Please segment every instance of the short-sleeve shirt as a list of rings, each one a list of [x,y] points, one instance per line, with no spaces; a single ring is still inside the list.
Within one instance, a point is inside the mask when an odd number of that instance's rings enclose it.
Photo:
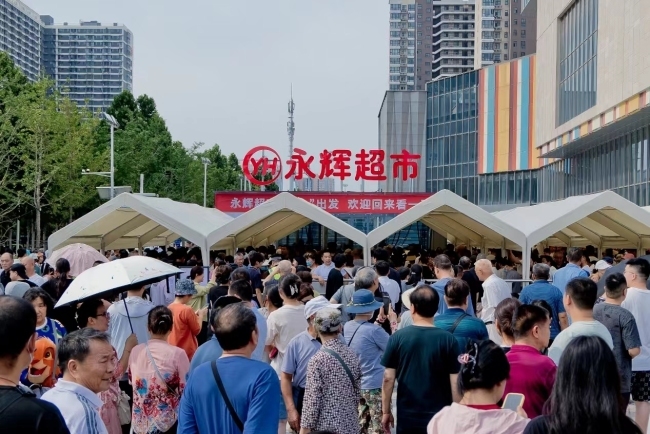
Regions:
[[[449,278],[444,278],[439,280],[432,285],[432,288],[438,292],[439,298],[439,306],[437,314],[443,314],[447,312],[448,308],[444,298],[444,289],[446,285],[451,279]],[[466,312],[466,313],[472,316],[475,316],[475,312],[471,297],[470,298]]]
[[[461,315],[466,314],[458,323],[455,329],[452,333],[457,340],[461,351],[465,349],[469,341],[479,341],[489,339],[487,328],[484,322],[477,318],[467,315],[461,308],[449,308],[446,313],[439,315],[434,318],[434,325],[439,328],[450,332],[454,325]]]
[[[555,380],[557,368],[554,362],[548,357],[540,353],[537,349],[527,345],[522,345],[516,344],[511,347],[506,356],[510,364],[510,377],[506,383],[504,396],[510,393],[522,393],[525,397],[523,408],[529,418],[533,418],[542,414],[543,406],[550,396]]]
[[[613,343],[611,335],[608,329],[601,323],[598,321],[595,320],[591,321],[583,321],[575,322],[559,334],[558,335],[549,349],[548,355],[558,366],[564,350],[569,344],[572,339],[579,336],[597,336],[603,339],[612,350],[613,348]]]
[[[385,350],[388,343],[389,337],[388,333],[381,327],[370,322],[350,321],[345,324],[344,331],[345,341],[349,348],[355,352],[359,358],[362,373],[361,384],[361,390],[381,389],[383,383],[384,367],[381,365],[380,360]]]
[[[271,361],[271,365],[275,370],[280,378],[281,369],[285,353],[289,344],[292,339],[307,328],[307,323],[304,312],[304,305],[296,306],[285,305],[270,314],[267,320],[267,332],[266,345],[271,345],[278,349],[277,356]]]
[[[397,434],[413,434],[426,433],[427,424],[436,413],[446,406],[452,404],[452,393],[450,375],[458,373],[460,368],[458,360],[459,350],[457,341],[452,334],[438,328],[413,325],[396,332],[390,338],[381,362],[384,367],[396,370],[396,379],[399,385],[397,392]]]
[[[650,312],[650,292],[646,289],[632,288],[628,288],[626,297],[621,306],[630,311],[635,318],[641,341],[641,353],[632,360],[632,368],[633,372],[637,372],[650,371],[650,315],[647,314]]]
[[[641,347],[641,342],[635,319],[631,312],[620,306],[607,303],[599,303],[594,307],[593,314],[594,318],[603,324],[609,331],[611,335],[614,347],[614,353],[617,363],[621,380],[621,389],[623,393],[628,393],[631,389],[632,358],[629,356],[628,350]]]
[[[303,331],[290,341],[286,351],[282,365],[282,372],[293,375],[292,384],[299,387],[305,388],[307,380],[307,371],[308,363],[311,358],[321,347],[321,343],[307,331]]]
[[[249,267],[248,270],[253,290],[258,289],[263,290],[263,286],[260,272],[257,268],[253,267]]]
[[[99,410],[103,404],[99,396],[80,384],[60,379],[54,387],[43,394],[41,399],[49,402],[57,406],[61,413],[65,421],[68,428],[72,434],[82,433],[103,434],[108,434],[108,431],[100,416]]]
[[[333,268],[334,270],[334,264],[332,263],[328,266],[324,264],[319,265],[317,268],[312,271],[312,274],[321,277],[326,280],[328,277],[329,273]]]
[[[342,304],[341,308],[342,314],[342,319],[344,322],[350,320],[350,315],[346,313],[346,307],[350,302],[355,291],[355,287],[353,283],[342,287],[334,294],[333,298],[338,304]]]
[[[520,302],[524,304],[532,304],[533,301],[540,300],[544,300],[550,305],[552,310],[551,315],[551,339],[554,339],[560,332],[559,314],[565,312],[562,293],[557,287],[543,280],[537,280],[532,284],[524,288],[519,297]]]

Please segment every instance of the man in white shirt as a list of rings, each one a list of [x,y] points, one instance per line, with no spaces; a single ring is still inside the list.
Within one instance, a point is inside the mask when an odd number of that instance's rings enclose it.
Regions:
[[[632,359],[632,381],[631,390],[636,409],[635,421],[641,427],[647,427],[650,417],[650,392],[647,386],[650,381],[650,315],[650,292],[647,288],[648,280],[650,273],[650,264],[645,258],[629,259],[626,264],[624,274],[628,286],[627,295],[621,306],[631,312],[636,321],[641,341],[641,351],[639,355]]]
[[[21,257],[21,264],[25,267],[28,278],[28,280],[40,287],[47,281],[44,278],[38,275],[35,270],[35,263],[34,259],[28,256]]]
[[[375,265],[376,271],[379,276],[379,282],[381,286],[383,292],[387,293],[390,296],[391,304],[394,311],[396,309],[396,305],[399,301],[400,293],[400,286],[393,280],[388,277],[390,270],[390,264],[385,261],[378,261]]]
[[[561,359],[562,353],[569,344],[572,339],[579,336],[597,336],[601,338],[613,349],[613,342],[611,334],[607,328],[593,317],[593,307],[597,299],[597,284],[587,277],[577,277],[567,283],[563,302],[566,312],[572,319],[572,324],[557,335],[549,349],[548,355],[558,366]]]
[[[484,321],[487,328],[490,339],[500,345],[502,341],[494,323],[495,310],[497,305],[503,300],[511,297],[511,285],[507,283],[502,279],[493,274],[491,262],[486,259],[481,259],[475,263],[475,271],[478,277],[483,283],[484,294],[481,301],[481,311],[480,318]]]
[[[321,285],[324,285],[328,277],[330,271],[334,268],[334,264],[332,262],[332,256],[330,252],[324,251],[321,258],[323,263],[313,270],[312,275],[315,279],[316,278]]]
[[[63,376],[54,387],[43,394],[42,399],[56,405],[63,417],[71,434],[108,434],[107,428],[101,418],[99,410],[103,404],[97,393],[108,390],[114,369],[113,351],[108,334],[89,328],[85,328],[68,334],[59,341],[58,348],[58,362],[62,369]]]

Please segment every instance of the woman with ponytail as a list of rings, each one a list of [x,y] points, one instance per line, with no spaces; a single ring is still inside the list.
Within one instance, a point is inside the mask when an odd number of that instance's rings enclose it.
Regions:
[[[517,412],[499,407],[497,403],[502,399],[510,370],[510,365],[501,347],[488,339],[477,343],[473,342],[468,345],[467,353],[463,354],[458,357],[461,367],[458,377],[458,389],[462,396],[460,403],[454,403],[450,406],[444,408],[432,418],[427,429],[427,434],[449,434],[453,433],[474,434],[522,434],[529,421],[522,409]]]
[[[162,306],[157,306],[148,313],[148,327],[151,339],[146,343],[137,345],[132,351],[129,360],[129,377],[133,386],[132,432],[138,434],[176,433],[180,400],[185,384],[190,365],[186,352],[182,349],[169,344],[167,340],[173,328],[173,315],[169,308]]]
[[[56,304],[72,282],[72,278],[69,274],[71,269],[70,264],[66,258],[61,258],[56,261],[54,277],[41,286],[52,298]],[[77,329],[76,316],[76,310],[74,306],[64,306],[52,311],[52,318],[60,321],[69,333]]]

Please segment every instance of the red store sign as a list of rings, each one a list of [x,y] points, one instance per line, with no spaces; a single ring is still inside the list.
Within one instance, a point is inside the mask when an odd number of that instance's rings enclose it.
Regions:
[[[324,150],[318,155],[320,168],[316,173],[313,169],[315,157],[308,155],[306,151],[296,147],[289,160],[286,161],[287,168],[284,178],[299,180],[304,178],[321,179],[333,177],[343,180],[353,177],[356,181],[360,180],[373,181],[385,181],[387,177],[385,167],[386,154],[384,150],[376,149],[362,150],[354,155],[351,150]],[[261,186],[273,183],[282,175],[283,169],[281,157],[273,148],[266,146],[257,146],[250,150],[245,156],[242,163],[242,170],[247,179],[253,184]],[[412,154],[403,149],[399,154],[392,154],[388,157],[392,163],[392,178],[400,178],[404,181],[418,177],[418,162],[422,157],[417,154]]]
[[[303,199],[331,213],[346,214],[398,214],[411,208],[430,196],[430,193],[364,193],[356,192],[332,193],[293,192],[295,196]],[[275,196],[278,192],[238,192],[215,192],[215,208],[226,213],[243,213],[255,208]]]

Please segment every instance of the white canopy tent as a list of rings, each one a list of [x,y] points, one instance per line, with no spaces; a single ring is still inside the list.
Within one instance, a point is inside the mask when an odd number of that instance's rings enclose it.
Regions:
[[[212,249],[232,251],[239,247],[266,245],[277,241],[289,235],[312,222],[318,223],[366,248],[366,235],[362,232],[317,206],[310,203],[287,192],[283,192],[251,210],[237,217],[230,222],[213,230],[208,236],[208,246]]]
[[[209,265],[209,251],[206,236],[215,229],[232,221],[231,217],[213,208],[204,208],[198,205],[173,201],[166,198],[159,198],[123,193],[51,235],[48,239],[48,247],[52,251],[72,243],[84,243],[101,250],[115,250],[125,248],[139,248],[156,245],[164,246],[178,238],[183,238],[195,244],[201,248],[204,265]]]
[[[521,207],[494,213],[495,216],[506,222],[517,226],[527,237],[528,250],[539,243],[548,246],[580,247],[590,245],[600,248],[635,248],[640,250],[650,248],[650,213],[619,195],[609,190],[601,193],[571,197],[560,201],[544,203],[528,207]]]
[[[367,237],[368,249],[384,240],[394,233],[409,225],[419,221],[456,244],[463,244],[480,247],[485,252],[487,248],[518,249],[525,249],[526,238],[524,234],[512,225],[498,218],[477,206],[448,190],[442,190],[369,233]]]

